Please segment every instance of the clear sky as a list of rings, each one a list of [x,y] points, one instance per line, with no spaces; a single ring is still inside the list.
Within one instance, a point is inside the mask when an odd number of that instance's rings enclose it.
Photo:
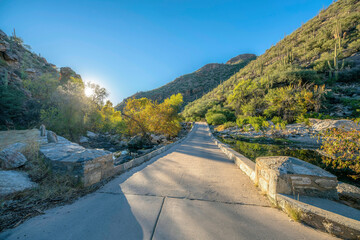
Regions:
[[[115,104],[134,93],[159,87],[181,75],[192,72],[204,65],[213,62],[223,63],[232,57],[242,53],[254,53],[259,55],[285,35],[289,34],[316,15],[322,7],[326,7],[333,1],[329,0],[260,0],[256,1],[226,0],[149,0],[145,1],[131,0],[19,0],[0,0],[0,28],[9,35],[14,27],[18,36],[22,37],[25,43],[30,45],[33,51],[42,55],[50,62],[60,67],[69,66],[82,76],[83,80],[95,82],[107,88],[111,94],[110,98]]]

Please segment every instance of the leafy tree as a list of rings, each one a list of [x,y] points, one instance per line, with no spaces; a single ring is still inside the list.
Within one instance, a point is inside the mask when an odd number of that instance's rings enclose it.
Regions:
[[[174,136],[179,132],[180,128],[180,118],[178,114],[179,109],[183,102],[182,95],[178,93],[177,95],[173,95],[169,98],[164,100],[164,102],[159,104],[155,101],[152,101],[146,98],[136,99],[129,99],[123,111],[123,115],[126,121],[127,127],[130,135],[135,135],[141,133],[145,137],[149,133],[153,133],[164,134],[170,136]]]
[[[86,85],[86,87],[92,89],[93,92],[91,96],[90,97],[93,103],[94,102],[96,104],[99,109],[100,109],[104,106],[104,102],[106,98],[107,98],[109,94],[107,90],[105,88],[101,87],[97,84],[89,82]]]
[[[69,82],[63,86],[59,86],[57,90],[53,96],[52,101],[53,107],[46,109],[41,109],[41,121],[50,129],[63,136],[70,138],[71,140],[75,140],[86,131],[84,120],[85,115],[89,108],[89,102],[84,94],[84,90],[83,85],[78,83]]]

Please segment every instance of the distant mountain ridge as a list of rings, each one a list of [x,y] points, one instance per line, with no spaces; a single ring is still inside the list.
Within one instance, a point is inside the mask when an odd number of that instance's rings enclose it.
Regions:
[[[116,108],[121,110],[125,105],[128,98],[135,98],[137,99],[145,97],[160,102],[174,94],[180,93],[183,95],[184,103],[188,103],[200,98],[209,91],[217,86],[245,66],[252,60],[256,59],[256,55],[252,54],[241,54],[224,63],[226,64],[214,63],[210,63],[191,73],[183,75],[165,85],[153,90],[143,92],[139,92],[123,100]]]

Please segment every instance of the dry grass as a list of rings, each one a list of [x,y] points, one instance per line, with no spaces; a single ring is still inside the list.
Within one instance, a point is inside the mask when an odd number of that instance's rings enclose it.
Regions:
[[[298,222],[301,220],[302,212],[302,211],[295,208],[287,204],[285,207],[285,210],[289,217],[295,221]]]
[[[95,190],[97,186],[85,188],[83,187],[81,182],[71,176],[53,173],[49,165],[39,154],[39,142],[33,138],[26,141],[27,145],[22,151],[28,160],[25,166],[20,169],[28,173],[32,181],[36,182],[38,186],[24,191],[8,195],[0,199],[0,231],[5,229],[15,227],[28,218],[41,214],[44,210],[57,205],[70,202],[86,194]]]

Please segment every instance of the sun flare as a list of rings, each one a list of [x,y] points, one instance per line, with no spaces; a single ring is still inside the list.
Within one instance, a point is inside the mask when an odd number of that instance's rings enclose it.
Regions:
[[[85,90],[84,91],[86,96],[89,97],[93,95],[94,91],[93,89],[89,87],[85,87]]]

